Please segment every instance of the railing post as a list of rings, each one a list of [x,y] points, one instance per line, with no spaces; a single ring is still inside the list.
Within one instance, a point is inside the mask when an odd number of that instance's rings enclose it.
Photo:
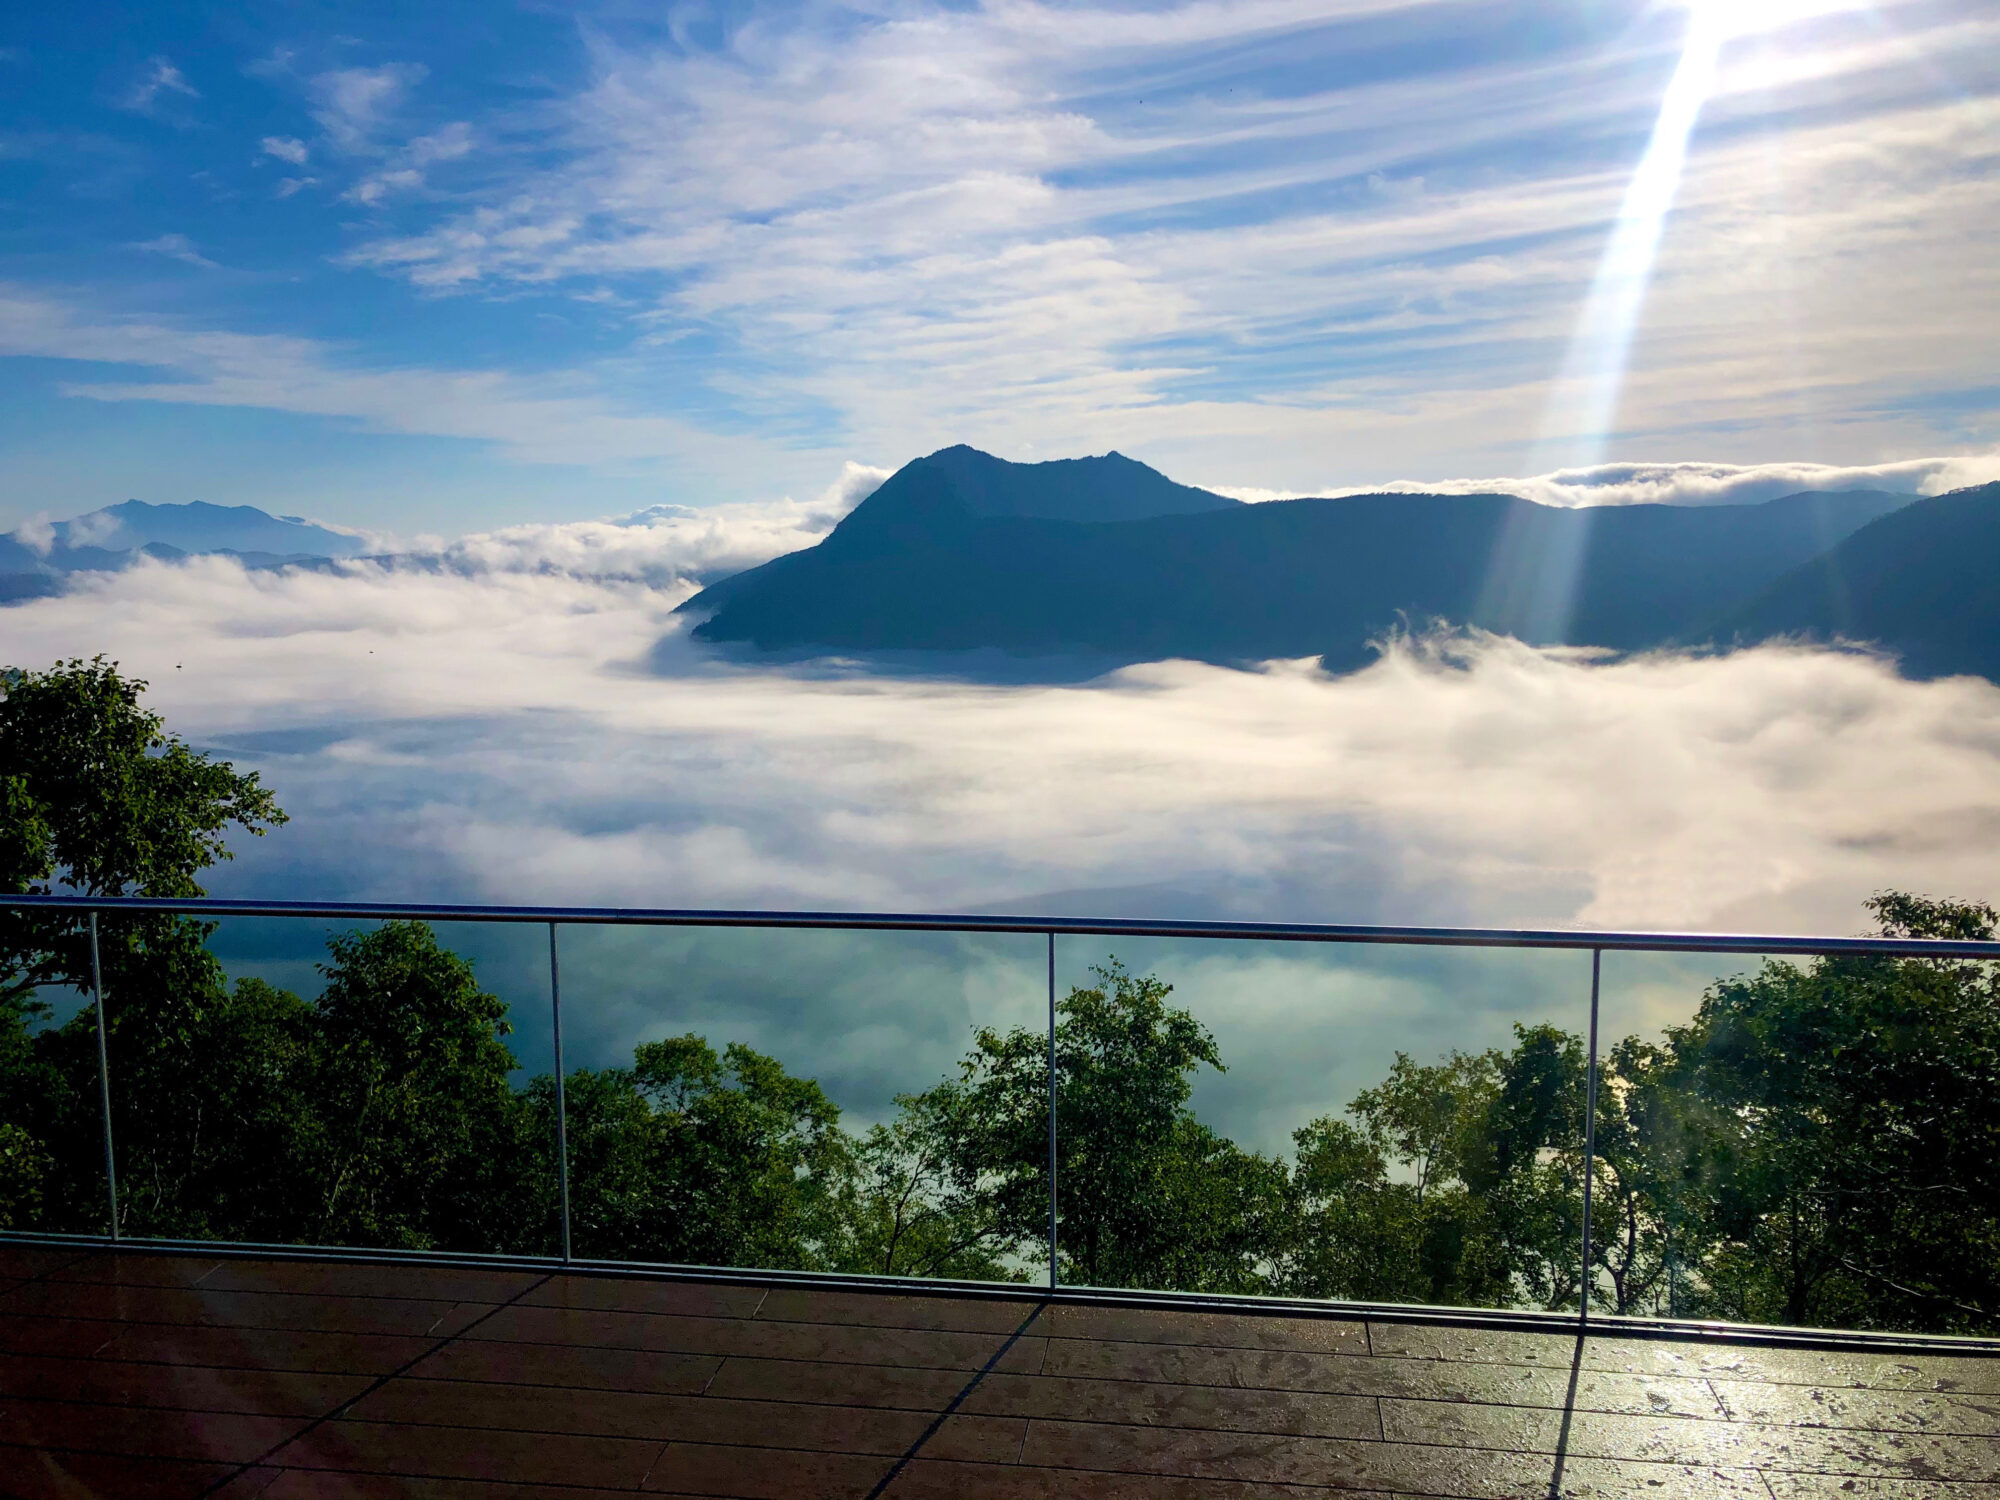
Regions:
[[[1675,1245],[1676,1211],[1674,1203],[1670,1198],[1666,1214],[1666,1235],[1665,1254],[1667,1286],[1667,1315],[1670,1319],[1679,1317],[1678,1302],[1678,1270]]]
[[[1598,1050],[1599,1004],[1602,948],[1593,948],[1588,1033],[1588,1050],[1581,1247],[1581,1266],[1579,1286],[1579,1328],[1587,1324],[1592,1276],[1592,1200],[1595,1165],[1595,1132],[1598,1089]]]
[[[1057,1119],[1055,935],[1053,931],[1047,934],[1048,1065],[1047,1074],[1048,1104],[1048,1172],[1049,1206],[1048,1248],[1049,1261],[1048,1278],[1051,1290],[1058,1286],[1057,1195]]]
[[[566,1122],[565,1069],[563,1055],[557,922],[548,923],[551,982],[553,1054],[555,1085],[555,1105],[560,1203],[561,1259],[566,1264],[572,1260],[572,1242]]]
[[[99,1072],[103,1143],[108,1196],[110,1235],[114,1242],[121,1237],[108,1062],[108,1048],[99,945],[98,914],[94,909],[89,914],[89,933],[92,991],[94,1004]]]

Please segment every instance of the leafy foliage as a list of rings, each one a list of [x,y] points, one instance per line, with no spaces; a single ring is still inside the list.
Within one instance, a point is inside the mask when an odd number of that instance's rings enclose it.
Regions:
[[[1692,1309],[1719,1316],[1788,1323],[1849,1324],[1965,1331],[2000,1326],[2000,978],[1989,964],[1868,958],[1823,958],[1803,968],[1780,963],[1712,987],[1691,1024],[1668,1033],[1674,1081],[1692,1126],[1684,1130],[1681,1204],[1704,1264]],[[1990,938],[1996,914],[1984,905],[1940,903],[1892,892],[1870,902],[1888,935]]]
[[[232,825],[257,835],[286,817],[257,779],[191,749],[138,703],[145,683],[125,678],[101,657],[40,670],[0,669],[0,893],[199,896],[198,872],[229,855],[223,836]],[[67,919],[6,910],[0,920],[0,1117],[28,1137],[10,1151],[9,1161],[26,1164],[0,1173],[0,1217],[18,1216],[31,1196],[45,1221],[64,1227],[102,1228],[93,1021],[81,1017],[59,1033],[31,1038],[50,1013],[37,991],[48,986],[87,986],[93,969],[86,931]],[[168,916],[107,922],[97,944],[116,1063],[130,1070],[132,1086],[120,1102],[128,1125],[164,1104],[177,1120],[158,1152],[142,1133],[132,1159],[134,1223],[166,1229],[156,1205],[188,1196],[188,1183],[217,1164],[216,1119],[174,1111],[189,1080],[215,1062],[219,1072],[233,1067],[238,1028],[223,1002],[222,975],[203,945],[208,927]]]
[[[1211,1035],[1188,1013],[1165,1004],[1171,987],[1150,976],[1133,977],[1115,959],[1096,971],[1098,986],[1074,989],[1059,1005],[1054,1052],[1059,1198],[1058,1241],[1066,1279],[1093,1285],[1151,1285],[1204,1290],[1249,1290],[1261,1284],[1260,1267],[1282,1208],[1284,1172],[1277,1163],[1242,1150],[1198,1121],[1189,1106],[1195,1070],[1222,1066]],[[1002,1229],[1018,1243],[1045,1237],[1048,1218],[1048,1038],[1046,1033],[1017,1029],[1004,1035],[982,1029],[964,1065],[963,1100],[951,1149],[961,1156],[961,1181],[986,1183]]]

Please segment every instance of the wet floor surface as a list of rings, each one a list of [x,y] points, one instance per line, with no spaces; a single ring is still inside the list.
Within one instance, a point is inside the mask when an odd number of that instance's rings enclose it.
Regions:
[[[1432,1324],[1111,1308],[512,1271],[0,1247],[0,1495],[42,1497],[567,1497],[633,1493],[773,1500],[1266,1497],[1391,1494],[1495,1500],[1551,1496],[2000,1500],[2000,1357],[1909,1355],[1469,1329]]]

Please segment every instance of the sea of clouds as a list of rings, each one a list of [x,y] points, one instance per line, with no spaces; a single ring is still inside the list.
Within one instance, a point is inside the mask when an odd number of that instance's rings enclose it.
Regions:
[[[1339,495],[1383,492],[1461,494],[1499,492],[1561,507],[1646,504],[1695,505],[1753,504],[1802,491],[1876,490],[1929,496],[2000,479],[2000,453],[1923,458],[1869,465],[1833,465],[1803,462],[1747,464],[1703,462],[1613,463],[1559,470],[1537,476],[1454,479],[1434,481],[1400,480],[1373,486],[1340,486],[1309,492],[1215,485],[1217,492],[1253,502],[1308,494]]]
[[[1864,897],[1888,886],[1973,898],[2000,894],[2000,687],[1978,679],[1911,682],[1870,654],[1772,646],[1723,656],[1661,654],[1619,659],[1477,636],[1387,641],[1373,666],[1339,678],[1296,660],[1245,671],[1171,661],[1072,682],[984,683],[722,658],[692,643],[676,609],[704,576],[817,537],[877,476],[855,470],[813,503],[497,533],[443,549],[453,566],[345,562],[325,568],[251,572],[223,557],[143,564],[4,611],[5,659],[24,666],[102,653],[151,683],[148,699],[183,736],[261,774],[294,819],[213,873],[216,894],[640,906],[1053,911],[1294,920],[1858,932]],[[593,932],[571,938],[574,1060],[609,1064],[667,1028],[752,1041],[815,1075],[865,1115],[946,1072],[976,1024],[1031,1022],[1043,1003],[1039,940]],[[1501,1043],[1514,1019],[1580,1021],[1586,974],[1579,955],[1431,954],[1075,942],[1061,947],[1065,984],[1110,952],[1166,974],[1216,1029],[1235,1068],[1203,1092],[1220,1122],[1267,1146],[1379,1076],[1394,1052]],[[1686,1013],[1721,961],[1674,967],[1612,961],[1608,1029],[1651,1029]],[[523,1060],[545,1056],[541,937],[460,929],[454,938],[517,1003]],[[310,950],[243,928],[220,936],[246,962],[310,990]]]

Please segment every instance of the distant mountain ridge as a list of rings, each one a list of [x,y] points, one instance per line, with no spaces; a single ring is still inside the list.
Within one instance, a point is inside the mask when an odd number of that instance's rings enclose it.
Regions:
[[[988,665],[1066,656],[1092,674],[1103,664],[1176,657],[1232,662],[1315,655],[1336,671],[1366,664],[1382,634],[1405,625],[1465,624],[1539,644],[1569,643],[1626,651],[1673,645],[1730,647],[1779,637],[1880,646],[1918,677],[1972,672],[2000,683],[2000,482],[1927,498],[1879,491],[1802,492],[1747,506],[1636,505],[1564,510],[1505,494],[1394,493],[1249,504],[1177,482],[1121,454],[1018,465],[961,445],[912,461],[883,483],[818,544],[717,581],[683,605],[700,640],[792,655],[979,653]],[[366,553],[360,537],[251,507],[127,502],[64,522],[0,535],[0,603],[59,593],[73,573],[123,569],[139,559],[226,552],[251,567],[320,566]],[[1002,665],[1001,676],[1030,680],[1041,668]],[[382,561],[438,564],[415,554]]]
[[[1850,536],[1885,525],[1916,498],[1882,491],[1804,492],[1752,505],[1555,508],[1505,494],[1390,493],[1245,505],[1183,486],[1117,454],[1058,465],[1017,465],[958,447],[907,464],[817,545],[718,582],[682,607],[703,617],[695,637],[767,651],[1084,653],[1131,661],[1175,657],[1233,661],[1317,655],[1339,670],[1366,663],[1371,641],[1404,622],[1465,624],[1539,644],[1595,645],[1620,650],[1735,640],[1753,626],[1775,635],[1823,628],[1804,603],[1755,617],[1744,612],[1797,570],[1832,555]],[[1063,481],[1035,492],[1044,472]]]
[[[60,593],[66,574],[122,570],[143,557],[169,559],[206,554],[231,554],[250,566],[271,566],[361,555],[367,548],[362,538],[296,517],[273,516],[253,506],[222,506],[200,501],[178,504],[155,504],[130,500],[50,525],[38,535],[28,526],[0,535],[0,601]]]
[[[1829,642],[1873,643],[1898,655],[1907,671],[1923,677],[1973,673],[2000,683],[2000,481],[1921,499],[1863,526],[1822,555],[1794,570],[1718,624],[1718,637],[1753,641],[1781,636]]]

